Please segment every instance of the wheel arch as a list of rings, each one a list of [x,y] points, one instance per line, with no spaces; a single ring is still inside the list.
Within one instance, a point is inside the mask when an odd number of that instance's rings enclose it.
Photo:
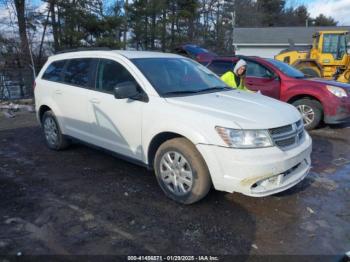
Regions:
[[[41,124],[42,122],[42,118],[45,112],[52,110],[49,106],[45,105],[41,105],[38,111],[38,119]]]
[[[176,138],[182,137],[188,139],[190,142],[191,140],[184,136],[178,133],[174,132],[162,132],[160,133],[159,133],[152,138],[149,144],[147,152],[147,164],[149,168],[149,169],[153,169],[153,164],[155,157],[155,155],[159,147],[166,141],[171,139]]]
[[[317,120],[315,123],[314,121],[309,123],[308,127],[305,128],[309,130],[316,128],[318,125],[319,127],[320,122],[324,121],[325,116],[324,107],[321,101],[314,96],[310,95],[296,95],[288,100],[288,103],[292,104],[293,106],[297,106],[293,104],[297,101],[302,100],[303,100],[306,102],[308,99],[311,103],[312,100],[316,107],[318,107],[319,113],[320,113],[319,118],[315,116],[315,120],[316,118]],[[317,102],[317,105],[314,103]]]
[[[291,97],[287,100],[287,103],[291,104],[298,100],[303,99],[307,99],[314,100],[320,103],[322,107],[321,109],[323,110],[323,105],[322,101],[315,96],[308,94],[297,94],[299,95],[295,95]]]

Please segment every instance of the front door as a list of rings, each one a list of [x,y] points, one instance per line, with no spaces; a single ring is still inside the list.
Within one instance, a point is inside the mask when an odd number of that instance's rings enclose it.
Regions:
[[[135,159],[142,160],[141,136],[142,118],[142,109],[145,103],[140,101],[129,99],[116,99],[113,94],[113,89],[117,84],[128,81],[136,81],[127,69],[122,65],[114,60],[100,59],[97,69],[96,76],[96,88],[93,95],[90,100],[90,106],[92,110],[93,125],[92,126],[94,137],[96,144],[104,148]]]
[[[277,99],[279,99],[280,95],[280,81],[276,78],[274,73],[271,70],[260,64],[252,61],[247,61],[247,73],[245,81],[247,88],[253,91],[260,91],[264,95]]]

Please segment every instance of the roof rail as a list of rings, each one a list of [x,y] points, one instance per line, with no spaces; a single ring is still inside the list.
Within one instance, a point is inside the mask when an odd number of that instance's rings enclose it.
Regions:
[[[108,47],[82,47],[80,48],[66,49],[64,50],[56,51],[55,54],[59,54],[72,52],[87,51],[107,51],[114,50]]]

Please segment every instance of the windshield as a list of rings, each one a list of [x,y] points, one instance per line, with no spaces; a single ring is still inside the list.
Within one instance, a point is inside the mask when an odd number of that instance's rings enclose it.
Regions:
[[[167,96],[177,94],[186,94],[204,92],[211,92],[222,91],[228,89],[225,83],[212,72],[205,67],[187,58],[139,58],[131,60],[140,70],[146,77],[161,96]]]
[[[345,53],[346,55],[347,51],[347,35],[344,34],[339,37],[339,51],[338,56],[342,58]]]
[[[342,58],[344,54],[348,53],[347,52],[347,41],[346,37],[348,37],[344,34],[324,34],[323,48],[323,52],[326,53],[330,53],[337,58]]]
[[[304,78],[305,76],[302,72],[295,68],[283,62],[272,59],[267,59],[267,61],[268,61],[276,67],[285,74],[290,77],[295,78]]]

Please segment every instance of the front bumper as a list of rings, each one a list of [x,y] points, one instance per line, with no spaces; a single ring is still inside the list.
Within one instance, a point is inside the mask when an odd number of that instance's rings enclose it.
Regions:
[[[312,141],[309,135],[306,133],[305,137],[298,146],[292,149],[284,151],[277,147],[273,147],[256,149],[237,149],[208,145],[198,144],[197,147],[207,163],[215,189],[228,192],[239,192],[245,195],[257,197],[261,197],[277,193],[285,190],[295,185],[305,178],[309,171],[311,166],[311,161],[310,157],[312,149]]]
[[[350,120],[350,98],[347,97],[347,98],[338,99],[339,102],[335,104],[334,105],[333,110],[332,108],[333,113],[327,113],[326,111],[324,118],[324,122],[328,124],[336,124],[346,122]]]

